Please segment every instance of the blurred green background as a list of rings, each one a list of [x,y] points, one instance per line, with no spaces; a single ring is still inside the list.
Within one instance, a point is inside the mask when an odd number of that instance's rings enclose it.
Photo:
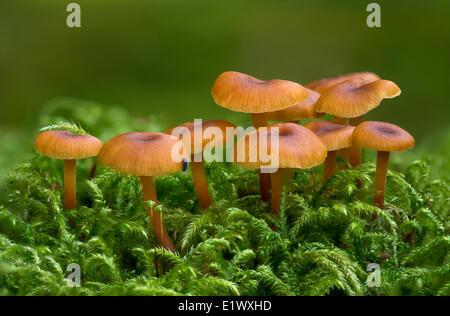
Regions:
[[[368,119],[389,121],[400,125],[412,133],[420,143],[426,136],[446,129],[449,124],[450,56],[450,0],[363,1],[359,0],[229,0],[225,1],[211,0],[77,0],[82,10],[82,28],[73,30],[66,26],[66,5],[72,1],[38,0],[0,0],[0,129],[5,136],[2,141],[13,142],[18,131],[30,139],[36,130],[36,117],[47,100],[60,96],[67,96],[110,104],[120,104],[135,115],[152,116],[165,127],[197,118],[210,119],[224,118],[239,123],[248,120],[247,116],[225,110],[214,104],[210,91],[215,78],[225,70],[238,70],[264,79],[279,78],[292,80],[305,84],[316,79],[357,71],[372,71],[397,83],[404,93],[398,98],[384,101],[380,107],[368,114]],[[381,5],[382,28],[366,27],[366,6],[374,1]],[[4,143],[1,155],[8,155]]]

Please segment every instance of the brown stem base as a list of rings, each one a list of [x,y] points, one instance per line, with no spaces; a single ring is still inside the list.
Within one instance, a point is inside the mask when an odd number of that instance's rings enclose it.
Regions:
[[[268,173],[263,173],[260,171],[259,173],[260,189],[261,200],[265,202],[269,201],[270,199],[271,179],[271,175]]]

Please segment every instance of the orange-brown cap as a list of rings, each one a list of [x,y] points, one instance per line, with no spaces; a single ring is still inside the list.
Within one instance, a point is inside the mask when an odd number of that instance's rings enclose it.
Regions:
[[[380,79],[378,75],[370,72],[358,72],[354,73],[350,73],[333,78],[326,78],[315,81],[310,83],[306,87],[315,91],[321,94],[326,90],[331,87],[344,81],[351,79],[359,78],[364,80],[369,83]]]
[[[307,98],[299,102],[294,105],[281,110],[259,114],[262,116],[268,121],[288,121],[304,119],[311,119],[323,117],[326,114],[322,113],[317,113],[315,110],[315,105],[320,96],[318,93],[310,89],[306,89],[308,94]]]
[[[203,151],[207,144],[209,148],[222,147],[234,139],[234,132],[228,136],[227,128],[231,128],[236,129],[235,125],[227,121],[221,120],[206,120],[208,121],[188,122],[174,127],[165,132],[166,133],[182,139],[186,133],[190,133],[190,139],[188,139],[190,144],[190,154],[195,154]],[[215,130],[223,136],[221,137],[217,137]],[[199,132],[195,133],[195,128],[197,127]],[[195,139],[197,136],[198,138],[196,143]]]
[[[101,164],[108,166],[122,173],[137,176],[157,176],[171,173],[182,169],[182,161],[177,162],[172,159],[172,147],[176,145],[179,141],[177,138],[163,133],[137,132],[132,132],[116,136],[106,143],[104,145],[99,155],[98,159]]]
[[[338,124],[328,121],[325,120],[321,121],[315,121],[307,123],[305,127],[309,129],[319,136],[319,137],[324,144],[328,151],[335,151],[340,149],[347,148],[352,146],[352,135],[354,130],[353,126]]]
[[[221,106],[237,112],[254,113],[261,113],[279,110],[293,105],[307,97],[307,93],[304,87],[297,83],[290,81],[276,79],[268,81],[263,81],[248,75],[237,72],[223,72],[216,80],[212,89],[212,94],[216,103]]]
[[[300,125],[293,123],[280,123],[260,128],[239,138],[234,148],[235,162],[244,166],[257,168],[268,167],[272,164],[266,161],[262,161],[260,153],[258,151],[262,144],[267,144],[267,150],[261,150],[270,156],[272,150],[276,151],[272,146],[272,140],[277,134],[276,129],[278,129],[279,148],[278,163],[278,168],[295,168],[308,169],[320,164],[324,161],[327,155],[327,150],[317,135],[308,129]],[[258,142],[256,146],[252,140],[252,139]],[[239,152],[245,149],[244,154]]]
[[[95,137],[90,135],[79,135],[73,134],[67,131],[57,130],[53,130],[49,131],[46,131],[39,134],[35,142],[35,147],[38,152],[46,156],[57,159],[68,160],[74,160],[88,158],[97,156],[103,145],[101,141]]]
[[[360,146],[379,151],[388,151],[390,152],[403,151],[414,147],[415,141],[413,137],[407,132],[398,126],[390,123],[373,121],[367,121],[357,126],[353,133],[353,141]]]
[[[331,87],[324,92],[316,103],[316,111],[331,114],[343,118],[353,118],[361,116],[378,106],[384,98],[393,98],[401,94],[401,90],[394,82],[386,80],[379,80],[368,83],[363,79],[358,78],[345,81]]]

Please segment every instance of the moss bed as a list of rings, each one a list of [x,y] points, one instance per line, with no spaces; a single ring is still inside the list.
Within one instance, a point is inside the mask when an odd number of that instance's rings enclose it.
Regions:
[[[138,178],[123,176],[104,168],[98,168],[95,178],[87,180],[93,160],[80,161],[78,168],[78,211],[67,211],[62,209],[62,162],[33,153],[30,160],[15,167],[0,184],[0,295],[326,295],[450,295],[450,262],[448,137],[441,144],[433,147],[434,151],[419,146],[414,155],[408,154],[393,163],[388,175],[386,198],[386,208],[382,210],[371,205],[373,197],[374,160],[363,164],[356,169],[341,170],[324,184],[314,186],[310,171],[298,170],[283,192],[280,216],[274,217],[270,211],[270,204],[261,202],[258,193],[258,173],[226,163],[206,163],[206,170],[213,202],[212,208],[201,211],[193,186],[189,170],[156,179],[156,187],[167,229],[174,239],[178,253],[173,254],[155,246],[155,239],[149,222]],[[104,141],[119,133],[137,130],[157,131],[164,129],[153,120],[132,118],[122,108],[68,99],[59,99],[49,104],[39,119],[40,126],[62,122],[70,125],[71,120]],[[67,265],[77,263],[81,268],[81,287],[71,287],[66,283]],[[380,264],[381,282],[380,287],[369,287],[366,282],[370,272],[366,271],[368,263]],[[312,170],[321,180],[322,166]]]

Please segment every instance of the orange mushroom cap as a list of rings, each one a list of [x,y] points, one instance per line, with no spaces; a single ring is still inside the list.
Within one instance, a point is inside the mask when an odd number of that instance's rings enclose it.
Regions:
[[[306,87],[315,91],[321,94],[326,90],[331,87],[335,85],[350,79],[360,78],[368,82],[372,82],[380,79],[378,75],[370,72],[358,72],[354,73],[350,73],[333,78],[326,78],[315,81],[310,83]]]
[[[323,117],[326,114],[322,113],[315,112],[315,105],[321,95],[310,89],[306,89],[308,94],[307,98],[299,102],[294,105],[281,110],[270,112],[265,113],[261,114],[267,121],[284,121],[306,119],[311,119]]]
[[[180,141],[177,138],[163,133],[137,132],[133,132],[116,136],[106,143],[104,145],[99,155],[98,159],[101,164],[108,166],[122,173],[137,176],[157,176],[172,173],[182,169],[182,161],[176,163],[172,158],[172,147]]]
[[[345,81],[331,87],[323,93],[317,102],[316,107],[316,111],[331,114],[343,118],[353,118],[361,116],[378,106],[384,98],[393,98],[401,94],[401,90],[394,82],[386,80],[379,80],[368,83],[366,80],[358,78]]]
[[[73,134],[67,131],[57,130],[53,130],[49,131],[46,131],[39,134],[35,142],[35,147],[38,152],[46,156],[57,159],[66,160],[74,160],[88,158],[97,156],[103,145],[101,141],[95,137],[90,135],[79,135]]]
[[[256,168],[267,167],[270,163],[261,161],[258,151],[263,141],[267,143],[267,153],[269,156],[272,152],[271,139],[275,135],[274,128],[278,128],[279,146],[279,168],[295,168],[308,169],[320,164],[324,161],[327,155],[327,151],[324,145],[321,141],[318,136],[308,129],[300,125],[293,123],[280,123],[262,127],[245,135],[239,139],[235,145],[234,151],[236,163],[244,166]],[[240,156],[239,152],[239,148],[245,148],[245,155],[242,155],[243,161],[239,161]],[[254,136],[258,142],[258,146],[253,146],[251,140]],[[256,161],[250,161],[252,157],[257,157]]]
[[[390,152],[403,151],[414,147],[415,141],[413,137],[406,131],[396,125],[384,122],[368,121],[357,126],[353,133],[353,139],[355,143],[361,146],[378,151],[386,151]]]
[[[352,135],[354,130],[353,126],[338,124],[328,121],[314,121],[308,123],[304,126],[314,132],[321,140],[324,144],[328,151],[335,151],[340,149],[347,148],[352,146]]]
[[[264,81],[242,73],[229,71],[222,73],[216,80],[212,89],[212,94],[216,103],[221,106],[237,112],[252,113],[259,113],[275,111],[291,106],[303,100],[307,97],[307,93],[304,87],[297,83],[290,81],[276,79],[268,81]]]
[[[222,147],[234,139],[234,132],[231,139],[228,139],[227,128],[236,128],[236,125],[224,120],[207,120],[207,121],[198,122],[202,125],[198,127],[201,132],[201,139],[197,140],[198,144],[197,148],[195,148],[196,143],[195,140],[196,135],[195,132],[195,126],[196,122],[188,122],[174,127],[165,132],[167,134],[172,135],[176,129],[180,128],[181,134],[179,135],[180,139],[184,133],[188,131],[191,137],[190,140],[190,154],[195,154],[203,151],[206,145],[210,146],[210,148],[217,147]],[[218,128],[223,136],[222,139],[214,137],[209,137],[208,135],[204,135],[204,132],[209,128]],[[183,133],[183,129],[182,128],[188,129]]]

